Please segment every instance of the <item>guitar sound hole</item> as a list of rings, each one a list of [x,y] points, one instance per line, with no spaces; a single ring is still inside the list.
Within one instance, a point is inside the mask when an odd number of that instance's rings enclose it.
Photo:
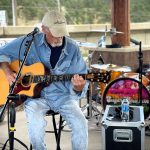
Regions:
[[[29,75],[25,75],[22,79],[22,85],[25,86],[29,86],[31,83],[31,77],[33,76]]]

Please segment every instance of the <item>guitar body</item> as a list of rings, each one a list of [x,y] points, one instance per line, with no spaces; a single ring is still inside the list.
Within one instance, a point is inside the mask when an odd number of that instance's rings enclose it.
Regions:
[[[47,71],[43,65],[43,64],[39,62],[29,66],[23,66],[21,73],[21,75],[18,80],[14,90],[12,94],[16,94],[29,96],[35,98],[40,97],[41,91],[42,89],[52,82],[63,81],[70,81],[73,76],[73,74],[59,75],[45,75],[45,74]],[[4,104],[6,102],[8,94],[9,94],[9,84],[3,71],[4,70],[0,70],[0,106]],[[101,82],[108,83],[108,82],[110,79],[110,73],[108,72],[100,72],[96,73],[96,72],[95,73],[81,74],[78,75],[82,76],[85,80],[89,80],[92,82]],[[10,68],[13,69],[11,70],[17,73],[19,70],[19,61],[15,61],[10,64]]]
[[[2,71],[4,70],[0,70],[0,106],[4,104],[5,104],[7,98],[8,92],[9,94],[9,84],[7,80],[4,72]]]
[[[45,86],[45,84],[39,83],[40,84],[35,83],[31,83],[31,85],[27,86],[25,86],[25,87],[20,84],[22,83],[17,83],[16,88],[15,86],[14,94],[18,94],[23,95],[21,94],[33,97],[38,97],[40,96],[40,92]],[[0,105],[2,105],[6,102],[8,94],[9,94],[9,84],[7,80],[4,72],[2,71],[4,70],[0,70]],[[33,75],[44,75],[45,73],[45,69],[42,63],[39,62],[29,66],[23,66],[22,70],[21,75],[23,75],[27,73],[29,73]],[[15,61],[11,63],[10,66],[13,71],[17,73],[19,69],[19,61]]]

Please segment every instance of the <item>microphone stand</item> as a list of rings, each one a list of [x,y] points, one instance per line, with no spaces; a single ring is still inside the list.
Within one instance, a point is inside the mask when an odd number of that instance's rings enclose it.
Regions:
[[[27,35],[27,37],[32,36],[31,40],[26,42],[26,48],[24,53],[24,57],[22,62],[19,68],[19,70],[17,74],[16,78],[14,82],[10,87],[9,94],[7,98],[7,100],[4,106],[3,107],[3,108],[0,115],[0,120],[4,114],[5,110],[6,112],[6,108],[8,105],[8,126],[9,138],[4,145],[2,149],[3,150],[5,150],[6,145],[9,140],[10,150],[13,150],[14,148],[14,140],[18,141],[21,144],[28,150],[28,148],[24,143],[19,140],[15,138],[14,139],[15,123],[16,118],[15,105],[15,101],[20,100],[17,98],[16,97],[14,93],[14,90],[18,80],[21,75],[21,72],[27,58],[28,54],[28,52],[29,52],[34,39],[35,35],[37,32],[31,32],[31,33]],[[10,113],[9,111],[10,108]],[[14,99],[13,97],[14,95]],[[11,96],[11,100],[10,98]],[[9,124],[10,122],[10,126]]]
[[[141,100],[139,100],[141,107],[142,105],[142,76],[143,62],[143,54],[141,50],[141,45],[142,45],[140,41],[139,43],[139,82],[140,80],[139,87],[139,99]]]

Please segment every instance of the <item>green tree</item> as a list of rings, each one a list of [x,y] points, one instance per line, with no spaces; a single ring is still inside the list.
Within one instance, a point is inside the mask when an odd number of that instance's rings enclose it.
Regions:
[[[61,8],[61,12],[65,14],[67,19],[68,24],[89,24],[98,23],[96,24],[111,22],[111,0],[60,0]],[[25,24],[29,24],[31,25],[34,20],[38,22],[39,21],[41,20],[43,15],[47,10],[58,9],[58,7],[57,0],[16,0],[17,2],[17,16],[19,20],[24,20]],[[141,22],[150,21],[150,12],[149,14],[150,7],[149,0],[130,0],[131,6],[130,12],[131,14],[131,22]],[[8,15],[8,22],[11,26],[12,24],[12,1],[10,0],[1,0],[0,3],[0,10],[6,10],[6,11]]]

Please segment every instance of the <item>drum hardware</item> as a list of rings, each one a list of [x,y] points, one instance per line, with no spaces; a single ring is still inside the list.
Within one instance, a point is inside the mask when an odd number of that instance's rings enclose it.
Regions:
[[[89,101],[88,100],[89,104],[89,109],[88,107],[89,111],[89,118],[96,117],[97,121],[96,125],[97,124],[98,125],[100,121],[101,115],[102,117],[102,113],[98,108],[98,103],[97,102],[93,100],[93,94],[92,96],[93,90],[93,85],[92,84],[94,83],[90,83],[89,89],[88,93],[89,91],[89,99],[88,97]]]
[[[86,42],[80,41],[76,41],[77,45],[80,47],[87,47],[92,48],[90,47],[95,48],[98,46],[94,43]]]
[[[119,31],[116,30],[116,28],[112,28],[108,30],[107,27],[107,25],[105,30],[92,30],[92,32],[98,32],[103,33],[107,34],[105,33],[110,33],[110,35],[123,34],[125,34],[123,32]]]
[[[104,61],[100,53],[98,60],[98,64],[104,64]]]
[[[119,66],[115,64],[92,64],[91,67],[95,69],[104,70],[110,71],[114,71],[127,72],[131,72],[131,68],[127,66]]]
[[[108,45],[106,45],[106,41],[107,33],[111,33],[110,34],[111,39],[113,35],[120,34],[125,34],[123,32],[117,31],[115,27],[112,28],[108,30],[107,27],[107,25],[106,25],[104,30],[92,30],[92,32],[99,32],[104,33],[98,40],[98,47],[103,47],[110,48],[110,46]],[[112,44],[112,48],[117,48],[122,46],[118,44],[117,44],[113,45]]]
[[[124,73],[126,73],[131,72],[131,68],[127,66],[120,66],[113,64],[101,64],[103,65],[97,64],[92,64],[91,67],[95,69],[100,70],[106,71],[109,70],[110,72],[110,77],[111,75],[109,83],[114,80],[121,77]],[[100,95],[102,96],[107,85],[106,83],[99,82],[100,91]]]
[[[92,81],[89,85],[89,88],[87,92],[87,104],[80,108],[84,111],[86,108],[87,110],[87,118],[92,118],[90,117],[97,116],[95,117],[99,118],[97,117],[101,115],[101,112],[98,110],[97,105],[98,104],[94,104],[92,98],[93,98],[92,95],[93,91],[93,87],[91,86],[93,86],[93,82]],[[88,62],[89,67],[91,70],[91,66],[92,58],[96,50],[93,50],[95,51],[91,51],[93,52],[89,54],[87,59],[86,62]],[[104,63],[104,61],[101,55],[100,54],[99,61],[101,61],[101,63]]]
[[[108,83],[108,84],[112,81],[119,77],[125,72],[131,72],[131,68],[126,66],[120,66],[113,64],[93,64],[92,63],[91,68],[101,71],[109,71],[111,75],[110,75],[111,77],[109,82]],[[99,82],[99,93],[97,95],[95,101],[97,105],[99,102],[97,104],[98,99],[100,102],[101,105],[102,103],[102,96],[104,92],[106,87],[107,87],[107,83]],[[100,116],[102,116],[102,112],[98,111],[100,110],[95,109],[96,107],[96,105],[93,109],[92,107],[90,109],[91,114],[90,115],[91,118],[93,114],[92,115],[92,110],[93,110],[99,114],[97,118],[97,125],[99,125],[100,121],[99,123],[100,119]],[[92,85],[90,91],[92,91],[90,94],[91,95],[93,93]],[[93,101],[93,97],[89,97],[91,98],[89,99]],[[95,106],[92,104],[91,104],[89,105],[91,106]]]

